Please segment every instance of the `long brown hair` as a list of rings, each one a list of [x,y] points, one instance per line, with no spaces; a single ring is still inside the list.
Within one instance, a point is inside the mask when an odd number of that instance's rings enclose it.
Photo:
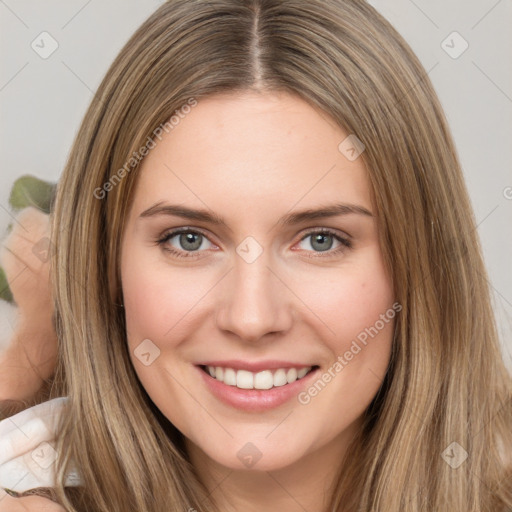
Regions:
[[[361,0],[170,0],[159,8],[135,33],[109,69],[84,119],[59,184],[52,225],[56,253],[52,263],[60,357],[52,396],[70,395],[69,413],[64,417],[58,443],[60,479],[71,457],[76,461],[86,484],[80,493],[58,487],[59,500],[71,511],[154,512],[165,510],[218,510],[190,464],[180,434],[153,404],[138,380],[128,354],[119,272],[120,244],[126,216],[137,181],[137,161],[126,168],[126,162],[187,102],[222,92],[250,90],[290,92],[325,111],[346,131],[357,136],[366,146],[362,156],[368,170],[379,221],[380,244],[395,285],[395,298],[403,307],[397,321],[389,370],[378,394],[366,412],[364,428],[340,465],[340,474],[332,493],[329,511],[479,511],[512,510],[512,482],[509,456],[512,451],[511,379],[502,360],[476,227],[453,141],[440,105],[426,72],[399,33],[373,8]],[[457,468],[446,461],[454,449],[466,451],[467,459]]]

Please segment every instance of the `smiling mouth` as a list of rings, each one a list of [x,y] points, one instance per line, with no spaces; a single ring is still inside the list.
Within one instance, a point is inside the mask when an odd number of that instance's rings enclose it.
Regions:
[[[303,378],[310,373],[318,368],[318,365],[300,368],[282,368],[257,372],[252,372],[245,370],[238,370],[231,368],[227,368],[201,365],[200,368],[214,379],[227,385],[246,390],[268,390],[273,388],[285,386]]]

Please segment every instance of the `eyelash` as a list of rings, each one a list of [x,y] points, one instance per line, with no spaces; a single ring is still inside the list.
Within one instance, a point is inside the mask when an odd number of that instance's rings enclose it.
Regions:
[[[341,243],[341,246],[335,250],[321,251],[316,252],[314,256],[306,256],[310,258],[315,258],[319,257],[324,258],[336,256],[345,251],[352,248],[352,243],[349,239],[342,237],[335,232],[327,228],[320,229],[306,232],[299,242],[301,242],[313,235],[327,235],[332,236]],[[207,238],[205,234],[198,230],[187,228],[180,228],[167,233],[157,240],[157,245],[161,247],[164,250],[179,258],[187,258],[194,257],[199,251],[179,251],[166,245],[169,241],[177,235],[185,233],[197,234]],[[327,254],[325,257],[323,253]]]

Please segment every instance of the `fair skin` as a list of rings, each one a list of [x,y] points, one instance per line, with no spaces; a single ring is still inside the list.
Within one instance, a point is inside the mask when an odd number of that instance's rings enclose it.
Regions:
[[[307,405],[299,402],[297,395],[274,407],[253,411],[227,404],[211,391],[197,364],[207,361],[238,360],[250,363],[277,360],[317,367],[316,372],[293,384],[302,392],[330,369],[335,361],[349,350],[354,339],[390,309],[394,301],[391,279],[385,268],[378,240],[377,220],[371,197],[367,171],[361,158],[350,161],[337,147],[348,135],[327,116],[296,97],[277,93],[246,93],[205,98],[145,157],[123,235],[121,272],[130,356],[140,381],[158,408],[184,435],[193,465],[223,512],[239,511],[322,512],[326,504],[326,493],[349,443],[361,427],[363,414],[380,387],[390,358],[394,321],[389,321]],[[283,216],[307,209],[316,209],[337,203],[357,205],[371,214],[350,213],[285,225],[278,222]],[[162,214],[140,216],[158,202],[211,211],[224,219],[226,225]],[[236,249],[249,236],[264,250],[249,264]],[[255,448],[262,457],[250,468],[237,456]],[[143,352],[157,358],[144,365],[134,351],[146,339]],[[190,227],[188,238],[178,234],[158,244],[173,229]],[[321,229],[331,229],[335,234],[318,239]],[[345,247],[336,236],[351,240],[351,248]],[[164,248],[173,249],[188,257],[174,256]]]
[[[22,498],[18,498],[12,497],[7,494],[0,488],[0,512],[65,512],[65,509],[56,503],[48,499],[37,496],[30,496]]]
[[[45,246],[44,242],[50,238],[49,216],[35,208],[30,207],[21,211],[16,217],[9,235],[2,243],[0,250],[0,262],[6,273],[11,291],[18,309],[18,318],[14,326],[10,344],[0,355],[0,400],[28,400],[35,395],[45,380],[51,376],[55,367],[57,356],[57,338],[52,324],[53,306],[50,290],[50,281],[49,277],[51,256],[47,257],[44,253]]]
[[[45,246],[43,241],[50,237],[49,219],[47,215],[31,207],[25,209],[18,214],[9,235],[2,243],[0,254],[0,261],[6,273],[11,291],[18,309],[18,318],[12,334],[10,343],[0,355],[0,402],[7,400],[30,400],[40,388],[44,380],[50,377],[54,371],[57,355],[57,338],[52,324],[53,306],[50,289],[50,259],[42,251]],[[19,512],[28,511],[57,512],[65,510],[50,500],[37,496],[13,498],[0,489],[0,512]]]
[[[367,174],[361,159],[351,162],[338,151],[338,144],[348,136],[324,115],[290,95],[244,95],[204,99],[145,159],[123,239],[122,264],[123,291],[131,358],[140,379],[153,401],[186,437],[186,446],[195,467],[222,511],[322,511],[326,503],[326,492],[348,444],[361,426],[361,416],[380,386],[389,360],[393,322],[389,322],[308,404],[299,403],[296,397],[277,407],[253,413],[224,404],[210,392],[198,376],[194,363],[206,360],[236,359],[254,361],[277,359],[319,366],[318,375],[324,374],[349,347],[358,334],[374,324],[393,303],[391,282],[385,271],[377,237],[376,216],[349,214],[283,227],[276,223],[284,214],[335,203],[359,205],[373,213]],[[22,311],[31,312],[32,323],[26,322],[27,329],[50,325],[51,311],[39,297],[49,297],[48,288],[25,294],[23,286],[47,287],[49,266],[31,260],[33,274],[28,282],[19,280],[12,288]],[[196,228],[206,235],[195,254],[185,259],[172,256],[154,242],[161,234],[180,227]],[[227,228],[163,215],[140,218],[140,214],[160,201],[196,208],[209,208],[225,219]],[[18,498],[2,495],[0,510],[63,510],[41,497]],[[353,247],[333,254],[342,244],[333,237],[325,239],[332,244],[325,257],[310,235],[321,228],[328,228],[345,237],[349,235]],[[235,248],[248,236],[252,236],[265,251],[251,264],[238,255]],[[133,353],[143,339],[151,339],[161,355],[147,367]],[[40,362],[55,353],[54,343],[40,344],[35,337],[20,336],[31,341],[32,360]],[[250,441],[262,456],[252,468],[246,467],[236,455]],[[165,244],[185,251],[176,236]],[[18,256],[31,257],[32,251],[24,245]],[[39,216],[40,226],[33,239],[43,234],[44,218]],[[50,331],[45,339],[55,339]],[[14,257],[9,264],[22,261]]]

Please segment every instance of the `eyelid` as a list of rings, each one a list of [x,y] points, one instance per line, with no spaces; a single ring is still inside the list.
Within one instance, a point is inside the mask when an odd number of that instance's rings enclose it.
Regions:
[[[354,240],[352,236],[346,232],[338,229],[325,226],[315,226],[309,227],[304,229],[299,236],[307,236],[313,234],[313,233],[324,232],[344,238],[348,241]]]

